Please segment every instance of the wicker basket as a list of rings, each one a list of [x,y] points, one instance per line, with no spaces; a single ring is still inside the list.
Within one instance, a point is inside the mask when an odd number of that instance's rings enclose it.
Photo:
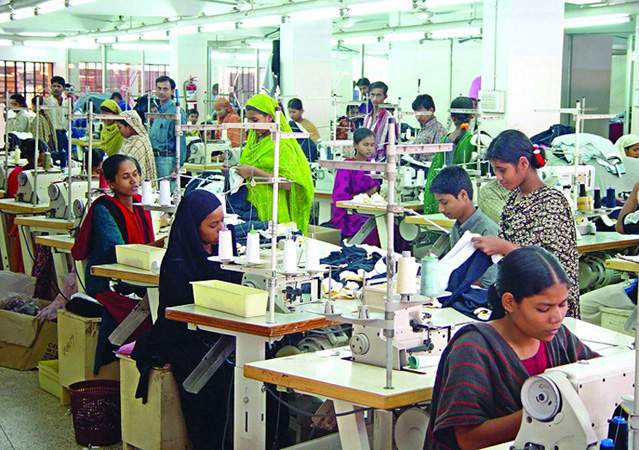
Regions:
[[[71,384],[69,390],[72,414],[76,440],[78,444],[86,447],[91,446],[109,446],[121,441],[121,427],[119,382],[111,380],[88,380]]]

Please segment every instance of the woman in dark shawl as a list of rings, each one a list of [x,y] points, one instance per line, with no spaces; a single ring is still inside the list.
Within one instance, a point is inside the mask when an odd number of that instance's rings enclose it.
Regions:
[[[557,259],[541,247],[522,247],[511,252],[500,262],[496,284],[489,289],[489,297],[493,310],[493,322],[467,325],[457,332],[443,353],[438,368],[433,393],[430,418],[425,448],[430,450],[484,448],[510,441],[516,437],[522,420],[521,387],[527,378],[543,372],[549,368],[599,356],[587,347],[562,324],[568,308],[570,281]]]

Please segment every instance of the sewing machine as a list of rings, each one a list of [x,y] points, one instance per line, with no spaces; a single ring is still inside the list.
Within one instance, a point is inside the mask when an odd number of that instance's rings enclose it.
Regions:
[[[595,186],[595,167],[588,165],[581,165],[577,166],[547,166],[539,170],[539,174],[546,185],[553,187],[561,185],[563,189],[578,189],[580,184],[585,184],[587,192],[591,192]]]
[[[37,192],[34,191],[34,170],[27,170],[20,173],[18,177],[18,190],[16,196],[16,200],[20,202],[32,203],[35,195],[37,204],[43,204],[48,202],[49,198],[48,189],[50,184],[61,181],[67,176],[67,172],[56,169],[45,172],[38,168],[37,183]],[[76,168],[72,170],[72,175],[79,175],[80,169]]]
[[[546,370],[543,374],[529,378],[524,384],[521,391],[523,410],[522,424],[512,449],[557,449],[568,450],[599,449],[599,440],[608,436],[608,422],[617,406],[622,403],[622,396],[632,394],[635,380],[634,353],[630,351],[609,356],[583,361]]]
[[[342,160],[346,157],[352,155],[352,142],[345,140],[338,140],[336,141],[323,141],[318,144],[318,149],[320,156],[320,160]],[[319,164],[313,163],[311,165],[312,174],[315,181],[315,192],[322,193],[333,193],[336,170],[328,168],[320,167]]]
[[[227,156],[228,151],[230,148],[228,144],[224,141],[213,141],[205,143],[201,141],[195,141],[187,145],[190,151],[190,155],[188,161],[189,163],[198,164],[207,164],[211,162],[211,155],[215,153]]]
[[[399,166],[396,188],[397,197],[400,202],[417,201],[423,199],[423,193],[425,186],[425,170],[416,168],[412,166]]]
[[[71,208],[71,219],[79,219],[83,216],[74,214],[76,213],[73,207],[74,202],[79,199],[84,199],[86,202],[88,182],[84,181],[75,181],[71,183],[71,201],[69,205],[68,184],[64,182],[57,182],[50,184],[48,188],[50,212],[50,217],[65,219],[68,217],[68,209]],[[99,181],[91,181],[91,189],[97,189],[99,186]]]
[[[317,302],[319,299],[319,284],[317,279],[301,282],[297,282],[283,286],[279,289],[276,289],[275,308],[277,313],[288,313],[295,312],[295,308],[311,302]],[[247,272],[243,274],[242,285],[254,288],[268,291],[271,279],[270,275],[265,275]],[[310,295],[303,293],[302,285],[311,284]]]
[[[72,213],[73,217],[78,218],[82,218],[85,212],[87,201],[86,197],[82,196],[74,199],[72,203]],[[93,190],[90,194],[92,202],[105,193],[100,190]]]

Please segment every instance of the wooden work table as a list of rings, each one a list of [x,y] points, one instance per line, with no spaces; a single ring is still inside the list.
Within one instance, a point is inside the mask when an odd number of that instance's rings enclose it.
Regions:
[[[0,211],[12,214],[41,214],[46,212],[50,210],[50,206],[47,204],[34,205],[30,203],[20,202],[15,201],[15,199],[12,198],[8,199],[0,199]]]
[[[336,206],[340,208],[354,210],[366,214],[386,214],[387,203],[367,203],[355,202],[351,200],[347,201],[340,201],[336,202]],[[417,201],[413,201],[409,202],[403,202],[398,206],[415,211],[421,211],[423,208],[423,202]]]
[[[415,216],[409,216],[405,217],[404,221],[408,224],[430,227],[428,226],[433,227],[433,223],[443,228],[448,229],[452,229],[455,222],[455,219],[450,219],[446,217],[440,213],[435,214],[431,214]]]
[[[585,235],[577,240],[577,249],[579,253],[590,253],[600,251],[613,250],[639,246],[639,235],[627,235],[614,232],[608,232],[600,231],[593,235]]]
[[[225,165],[222,161],[219,163],[197,164],[189,163],[185,163],[182,167],[183,170],[187,172],[198,173],[206,171],[219,171],[224,169]]]
[[[42,216],[22,216],[15,219],[15,224],[36,229],[43,229],[55,231],[69,231],[76,227],[76,221],[69,221],[65,219],[53,218]]]
[[[53,249],[65,252],[70,252],[73,246],[75,241],[73,237],[68,235],[50,235],[48,236],[37,236],[35,239],[35,243],[42,246],[49,247]]]
[[[155,286],[159,286],[160,275],[152,272],[137,268],[115,263],[117,264],[112,264],[96,265],[91,267],[91,274],[95,276],[104,277],[131,283],[142,283]]]

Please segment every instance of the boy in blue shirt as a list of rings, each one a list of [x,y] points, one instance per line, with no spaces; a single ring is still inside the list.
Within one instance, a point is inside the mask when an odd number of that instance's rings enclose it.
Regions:
[[[484,236],[489,235],[497,235],[499,231],[498,225],[489,218],[479,209],[475,207],[472,201],[473,195],[473,187],[469,176],[463,168],[456,166],[450,166],[442,169],[434,179],[430,187],[430,191],[435,197],[438,203],[439,211],[448,218],[456,220],[449,236],[448,249],[452,248],[466,231]],[[496,274],[496,266],[492,265],[480,279],[478,283],[481,287],[488,287],[494,283]]]

